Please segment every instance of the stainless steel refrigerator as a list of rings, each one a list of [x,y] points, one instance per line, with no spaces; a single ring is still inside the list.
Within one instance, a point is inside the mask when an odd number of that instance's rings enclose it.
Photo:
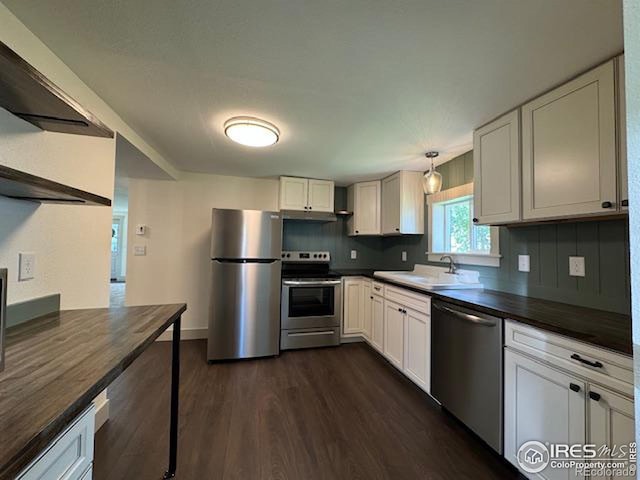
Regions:
[[[280,260],[282,248],[282,220],[280,212],[244,210],[213,209],[211,239],[212,285],[208,331],[208,361],[271,356],[279,354],[281,270]]]

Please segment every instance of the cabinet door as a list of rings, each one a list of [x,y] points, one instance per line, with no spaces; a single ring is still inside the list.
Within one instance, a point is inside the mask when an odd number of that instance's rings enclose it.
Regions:
[[[379,235],[381,232],[380,208],[381,204],[381,185],[379,181],[367,182],[355,184],[354,218],[356,235]]]
[[[343,335],[349,335],[360,334],[362,329],[361,324],[361,312],[362,295],[361,291],[362,283],[360,279],[346,279],[344,282],[344,304],[343,327]]]
[[[405,336],[404,373],[423,389],[428,392],[430,387],[430,356],[431,334],[431,324],[429,316],[411,309],[407,309],[405,317]]]
[[[306,210],[308,203],[308,179],[290,177],[280,177],[280,210]]]
[[[379,351],[383,352],[384,344],[383,346],[384,332],[384,301],[382,297],[377,295],[372,295],[372,330],[370,340],[371,345]]]
[[[615,212],[616,196],[616,147],[614,69],[613,60],[521,107],[522,109],[523,173],[523,219],[557,218]]]
[[[520,123],[519,110],[516,110],[480,128],[474,132],[474,223],[481,224],[497,224],[515,222],[520,220],[521,179],[520,144]]]
[[[634,411],[634,404],[632,400],[595,385],[589,385],[588,414],[589,421],[588,438],[588,443],[594,444],[598,446],[605,446],[613,450],[610,460],[615,461],[621,447],[627,450],[623,459],[627,458],[629,443],[635,442]],[[613,477],[591,476],[590,479],[609,479]],[[599,459],[610,457],[608,455],[598,455]]]
[[[618,105],[618,126],[617,124],[619,146],[618,151],[618,156],[619,160],[618,165],[619,169],[618,176],[618,197],[621,210],[628,210],[628,188],[627,155],[626,114],[626,93],[624,55],[617,58],[617,83]]]
[[[382,180],[381,189],[382,187],[382,234],[400,234],[401,206],[401,183],[400,172],[395,174]]]
[[[568,444],[582,444],[586,442],[585,401],[585,383],[569,375],[506,349],[505,353],[504,392],[504,457],[518,468],[517,453],[521,445],[529,441],[533,441]],[[574,472],[569,470],[553,469],[548,467],[535,477],[528,478],[561,479],[575,479]]]
[[[361,319],[360,323],[362,327],[362,332],[366,339],[370,339],[372,332],[372,302],[373,298],[372,294],[371,281],[367,280],[363,280],[361,290]]]
[[[383,353],[393,365],[402,370],[404,359],[404,321],[405,317],[402,306],[394,302],[385,300],[384,323],[384,346]]]
[[[334,212],[334,182],[330,181],[310,179],[308,182],[308,206],[310,210],[322,212]]]

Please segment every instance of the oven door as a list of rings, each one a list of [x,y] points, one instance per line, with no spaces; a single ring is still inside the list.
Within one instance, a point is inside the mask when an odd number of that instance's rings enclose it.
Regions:
[[[340,326],[341,296],[341,280],[283,280],[281,312],[282,329],[294,329]]]

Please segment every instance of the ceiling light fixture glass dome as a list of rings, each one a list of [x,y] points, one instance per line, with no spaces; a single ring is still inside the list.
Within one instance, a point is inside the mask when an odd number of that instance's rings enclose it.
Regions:
[[[439,153],[434,151],[432,151],[425,154],[426,157],[431,160],[430,168],[424,176],[422,182],[424,191],[427,195],[436,193],[441,191],[442,185],[442,175],[435,170],[434,163],[434,158],[438,157]]]
[[[272,145],[278,142],[280,134],[279,129],[273,124],[257,118],[245,116],[241,116],[231,118],[225,122],[224,127],[225,135],[236,143],[251,147],[264,147]]]

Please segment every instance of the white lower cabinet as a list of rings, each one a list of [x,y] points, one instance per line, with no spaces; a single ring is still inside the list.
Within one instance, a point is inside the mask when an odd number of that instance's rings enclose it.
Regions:
[[[384,338],[384,299],[378,295],[372,295],[372,332],[370,338],[369,336],[370,343],[375,349],[382,353],[384,346],[383,342]]]
[[[342,337],[355,336],[360,336],[362,333],[361,316],[362,300],[362,280],[357,277],[353,278],[345,278],[343,282],[343,328]]]
[[[362,317],[361,321],[363,334],[366,339],[370,339],[372,334],[372,304],[373,298],[371,281],[367,279],[362,280],[361,295],[361,313]]]
[[[634,411],[634,404],[632,400],[596,385],[590,385],[589,389],[587,405],[589,425],[587,443],[594,444],[598,446],[628,446],[631,442],[635,442]],[[608,479],[613,477],[599,476],[590,476],[591,479]],[[598,457],[611,458],[610,454]]]
[[[608,453],[598,452],[597,460],[605,460],[613,453],[612,461],[621,461],[615,456],[635,441],[635,432],[632,376],[628,373],[632,368],[631,358],[564,337],[506,320],[506,329],[504,362],[504,456],[518,468],[517,453],[523,443],[535,440],[543,443],[576,445],[593,444],[598,449],[603,446],[613,450]],[[522,473],[529,478],[553,480],[583,478],[575,475],[575,469],[564,470],[548,467],[536,474]],[[605,479],[614,478],[591,475],[589,479]]]
[[[17,476],[17,480],[51,480],[55,479],[74,480],[91,480],[92,476],[91,468],[93,459],[94,443],[95,408],[92,404],[88,409],[83,412],[74,422],[49,445],[46,450],[21,473]]]
[[[399,369],[403,369],[404,355],[404,323],[405,316],[402,307],[398,304],[394,302],[385,300],[384,317],[384,347],[383,352],[387,359]]]
[[[404,357],[404,373],[426,391],[430,391],[430,359],[431,329],[430,316],[411,309],[405,309],[405,333],[404,344],[405,348]]]
[[[430,317],[430,297],[416,293],[407,289],[387,285],[361,277],[345,277],[343,281],[344,297],[342,338],[361,337],[428,394],[430,387],[431,324]]]
[[[517,454],[521,445],[528,441],[535,440],[542,442],[569,444],[584,444],[586,439],[585,394],[586,384],[578,379],[530,359],[522,355],[506,350],[504,371],[505,375],[504,457],[518,468]],[[558,470],[548,468],[539,475],[529,478],[558,479],[576,478],[570,470]]]

